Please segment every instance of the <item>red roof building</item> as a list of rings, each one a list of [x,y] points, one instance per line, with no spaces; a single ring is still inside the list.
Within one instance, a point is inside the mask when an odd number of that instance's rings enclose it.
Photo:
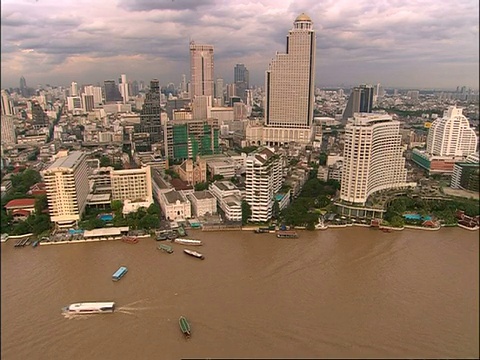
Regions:
[[[26,193],[33,196],[46,194],[46,185],[42,181],[31,186],[29,191]]]
[[[25,198],[23,199],[15,199],[10,201],[5,205],[5,209],[8,211],[19,210],[24,210],[28,211],[32,214],[35,210],[35,205],[36,199]]]

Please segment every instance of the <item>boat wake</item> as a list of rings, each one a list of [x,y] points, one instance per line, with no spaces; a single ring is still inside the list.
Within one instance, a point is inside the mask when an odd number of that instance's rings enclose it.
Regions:
[[[76,314],[66,313],[62,313],[62,314],[65,319],[72,320],[85,320],[89,318],[93,317],[97,314]]]

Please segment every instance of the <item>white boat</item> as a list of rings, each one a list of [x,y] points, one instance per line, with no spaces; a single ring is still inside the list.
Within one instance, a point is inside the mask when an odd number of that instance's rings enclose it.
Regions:
[[[204,255],[195,251],[187,249],[184,249],[184,252],[189,255],[203,260],[205,258]]]
[[[114,313],[115,303],[113,302],[85,302],[83,303],[75,303],[71,304],[64,308],[63,307],[63,312],[69,314],[89,314],[110,313]]]
[[[198,240],[182,238],[177,238],[173,240],[175,241],[173,242],[184,245],[200,246],[203,244],[202,241]]]

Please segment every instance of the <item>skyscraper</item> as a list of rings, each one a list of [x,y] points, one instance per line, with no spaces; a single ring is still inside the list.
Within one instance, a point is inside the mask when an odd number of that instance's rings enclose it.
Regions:
[[[75,83],[74,80],[71,84],[70,91],[70,96],[74,97],[79,95],[78,89],[78,85],[76,81]]]
[[[161,112],[160,103],[160,91],[159,82],[156,78],[150,81],[150,89],[146,96],[140,115],[140,124],[135,126],[135,133],[148,133],[150,141],[147,147],[150,147],[152,143],[157,143],[161,141],[162,137]]]
[[[265,84],[266,92],[265,121],[267,127],[264,132],[264,140],[272,145],[279,145],[293,141],[305,144],[311,142],[314,98],[316,37],[312,25],[312,21],[310,17],[303,13],[295,19],[293,28],[288,32],[286,53],[277,53],[266,72],[266,80]]]
[[[373,86],[367,85],[362,85],[353,88],[344,111],[342,117],[343,122],[346,123],[347,119],[351,117],[356,113],[371,113],[373,106],[374,90]]]
[[[1,103],[1,115],[13,115],[13,103],[9,95],[6,90],[1,90],[1,99],[0,97]]]
[[[26,82],[26,79],[22,76],[20,79],[19,85],[20,93],[23,97],[27,97],[28,95],[28,90]]]
[[[380,114],[356,113],[353,118],[349,119],[345,128],[344,158],[341,182],[340,199],[349,203],[364,205],[370,195],[378,191],[393,188],[403,188],[409,186],[406,181],[407,175],[401,142],[400,123],[393,120],[389,114]]]
[[[249,72],[247,68],[246,68],[244,64],[236,64],[235,68],[234,69],[234,82],[236,89],[236,94],[241,98],[244,103],[246,103],[246,98],[245,91],[250,88],[249,87]]]
[[[224,82],[223,78],[218,78],[216,79],[215,88],[215,97],[219,102],[220,106],[223,106],[224,102]]]
[[[477,151],[478,139],[474,129],[470,127],[468,119],[462,113],[464,109],[454,106],[450,106],[444,113],[442,118],[435,120],[428,131],[426,152],[428,155],[439,156],[444,156],[465,157]]]
[[[16,144],[16,134],[14,120],[13,116],[7,115],[2,115],[0,118],[0,124],[1,144],[4,145],[9,145]]]
[[[105,80],[104,83],[105,98],[105,102],[109,102],[122,101],[122,97],[120,93],[116,84],[115,80]]]
[[[129,98],[129,85],[127,81],[126,76],[127,75],[123,74],[121,76],[121,82],[119,86],[119,88],[123,101],[124,104],[126,104]]]
[[[191,81],[191,98],[193,99],[199,95],[204,95],[214,97],[214,50],[212,45],[204,45],[196,44],[193,40],[190,44],[190,59]]]

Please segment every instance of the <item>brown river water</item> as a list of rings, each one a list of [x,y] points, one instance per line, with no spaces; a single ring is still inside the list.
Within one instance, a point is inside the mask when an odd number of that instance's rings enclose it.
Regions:
[[[118,241],[15,248],[13,239],[1,245],[1,357],[6,360],[23,359],[100,359],[254,358],[479,358],[479,233],[456,228],[437,231],[407,230],[389,233],[358,227],[313,232],[301,231],[299,239],[277,239],[274,234],[255,234],[250,231],[210,232],[190,231],[188,237],[203,240],[203,247],[189,247],[206,255],[203,261],[184,254],[182,245],[173,244],[175,252],[171,255],[158,250],[153,239],[143,239],[136,245]],[[118,310],[112,314],[65,316],[60,312],[63,306],[80,301],[115,301]],[[179,328],[178,319],[182,314],[189,319],[193,336],[186,341]],[[123,264],[130,270],[119,282],[113,282],[110,277]]]

